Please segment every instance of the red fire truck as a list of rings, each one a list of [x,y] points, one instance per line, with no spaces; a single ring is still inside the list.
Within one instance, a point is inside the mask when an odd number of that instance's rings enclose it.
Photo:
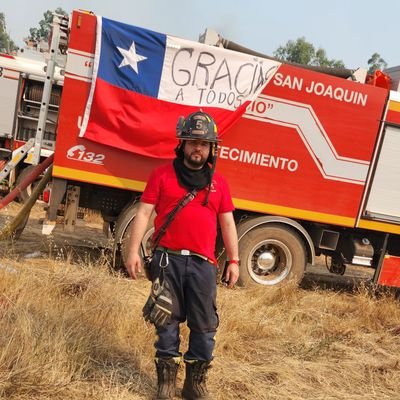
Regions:
[[[391,70],[391,89],[366,83],[351,72],[344,77],[284,63],[278,68],[263,90],[234,125],[227,131],[220,146],[217,168],[228,179],[236,208],[235,215],[238,230],[241,262],[240,284],[281,285],[290,280],[301,281],[307,264],[314,265],[316,256],[325,255],[329,258],[328,268],[332,273],[343,274],[347,264],[361,265],[375,270],[374,280],[377,284],[400,287],[400,117],[399,81],[396,68]],[[58,120],[52,183],[52,194],[44,229],[48,231],[54,226],[59,205],[65,203],[66,226],[73,226],[78,206],[101,211],[107,229],[115,238],[115,258],[126,259],[129,226],[135,216],[136,205],[150,172],[165,161],[105,145],[79,136],[93,76],[97,18],[91,13],[75,10],[69,19],[68,54],[64,75],[64,84]],[[219,246],[216,251],[222,264],[224,258],[223,247]],[[143,243],[148,241],[152,231],[150,226]],[[226,49],[226,58],[233,54],[232,50]],[[223,39],[218,45],[227,45]]]
[[[16,55],[0,54],[0,108],[1,112],[0,125],[0,171],[9,162],[7,170],[0,173],[0,193],[5,194],[26,176],[32,168],[32,158],[35,139],[37,132],[44,90],[47,78],[46,71],[48,63],[48,53],[31,49],[23,49]],[[55,65],[52,75],[52,82],[48,89],[50,96],[45,111],[45,118],[43,122],[43,132],[40,152],[38,159],[46,158],[54,152],[57,121],[64,77],[61,73],[61,68]],[[30,190],[25,190],[20,194],[20,198],[25,199],[29,196]],[[65,55],[57,54],[58,61],[65,64]]]

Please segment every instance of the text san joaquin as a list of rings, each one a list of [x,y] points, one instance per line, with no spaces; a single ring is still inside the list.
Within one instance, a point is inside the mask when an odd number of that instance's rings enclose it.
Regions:
[[[303,78],[289,75],[285,75],[279,72],[274,75],[273,84],[277,86],[291,88],[289,89],[302,91],[303,90],[307,93],[317,95],[317,96],[328,97],[335,100],[353,104],[362,106],[366,106],[368,98],[368,94],[346,88],[339,86],[335,86],[325,83],[317,81],[312,81],[305,83]]]

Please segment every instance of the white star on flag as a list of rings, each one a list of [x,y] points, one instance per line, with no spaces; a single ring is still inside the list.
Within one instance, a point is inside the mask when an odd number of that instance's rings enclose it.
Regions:
[[[130,65],[134,71],[138,74],[138,64],[139,62],[147,59],[147,57],[145,57],[136,53],[136,49],[134,41],[133,41],[129,50],[124,49],[117,46],[118,50],[122,54],[123,58],[119,66],[119,68],[124,67],[122,66]]]

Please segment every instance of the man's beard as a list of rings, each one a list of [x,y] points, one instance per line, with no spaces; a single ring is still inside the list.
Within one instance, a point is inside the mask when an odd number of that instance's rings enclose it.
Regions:
[[[193,152],[190,155],[184,154],[184,158],[186,162],[186,163],[189,167],[190,168],[197,169],[201,168],[205,164],[207,160],[202,154]],[[198,155],[201,157],[197,158],[192,158],[193,155]]]

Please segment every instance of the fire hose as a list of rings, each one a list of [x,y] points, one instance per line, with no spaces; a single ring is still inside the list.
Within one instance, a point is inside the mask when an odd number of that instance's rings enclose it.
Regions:
[[[53,154],[47,158],[40,164],[35,167],[30,174],[5,197],[0,202],[0,209],[3,208],[16,198],[18,194],[25,189],[30,184],[47,168],[46,172],[42,178],[35,187],[30,196],[13,220],[0,231],[0,240],[3,240],[13,235],[14,232],[27,216],[40,194],[44,189],[51,178],[52,172],[52,168],[49,168],[53,161]]]

